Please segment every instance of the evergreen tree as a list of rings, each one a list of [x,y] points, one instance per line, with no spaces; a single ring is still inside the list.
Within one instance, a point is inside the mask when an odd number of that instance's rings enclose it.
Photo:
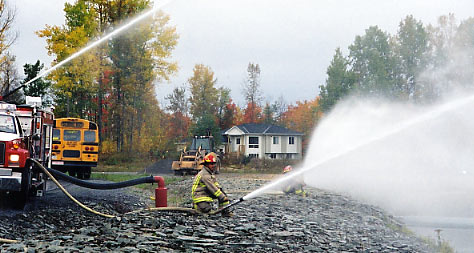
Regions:
[[[51,105],[52,101],[52,98],[50,94],[51,83],[50,81],[46,81],[42,78],[38,78],[38,79],[31,83],[27,86],[23,87],[23,91],[25,96],[29,96],[40,97],[42,98],[42,103],[44,106]],[[21,83],[24,84],[38,76],[38,75],[44,67],[44,63],[43,65],[38,59],[35,64],[26,64],[23,66],[24,70],[25,78]]]
[[[323,112],[328,112],[338,101],[346,96],[350,91],[353,86],[355,81],[355,77],[354,73],[349,70],[349,62],[342,54],[340,48],[337,48],[330,65],[327,69],[327,74],[326,85],[320,87],[320,102],[319,100],[320,107]]]

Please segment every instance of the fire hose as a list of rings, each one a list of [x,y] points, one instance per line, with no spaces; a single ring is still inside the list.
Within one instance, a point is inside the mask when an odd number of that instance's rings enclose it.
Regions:
[[[90,208],[83,204],[71,195],[57,180],[53,175],[53,174],[59,178],[80,186],[93,189],[115,189],[122,188],[144,183],[151,183],[156,182],[156,178],[152,176],[116,183],[96,183],[80,180],[50,168],[46,168],[40,163],[34,159],[29,158],[28,160],[30,160],[43,170],[48,176],[63,192],[67,196],[74,202],[82,208],[94,214],[108,218],[117,218],[117,216],[99,212]],[[158,207],[156,208],[146,208],[125,213],[125,215],[145,211],[174,211],[185,212],[193,214],[203,214],[193,208],[171,207]],[[237,201],[217,210],[210,212],[209,215],[213,215],[218,214],[231,207],[244,201],[243,197]],[[0,243],[18,243],[18,241],[9,239],[0,238]]]
[[[98,189],[102,190],[123,188],[144,183],[152,183],[157,182],[157,177],[150,176],[116,183],[100,183],[90,182],[78,179],[67,175],[63,173],[56,170],[50,168],[46,168],[39,162],[34,159],[28,159],[32,161],[45,172],[48,176],[63,192],[67,196],[74,202],[84,209],[95,214],[105,217],[110,218],[116,218],[116,216],[108,214],[101,213],[90,208],[86,206],[73,197],[57,180],[54,176],[58,178],[80,186],[92,189]],[[125,215],[134,213],[142,211],[174,211],[185,212],[193,214],[202,214],[196,210],[191,208],[175,207],[156,207],[154,208],[146,208],[130,212],[125,214]],[[220,209],[213,211],[208,214],[212,215],[218,214],[221,212],[243,201],[242,197],[240,200],[224,207]]]

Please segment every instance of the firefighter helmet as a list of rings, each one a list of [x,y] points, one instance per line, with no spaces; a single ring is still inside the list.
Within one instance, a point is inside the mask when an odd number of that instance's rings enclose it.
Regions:
[[[202,159],[202,163],[216,163],[217,161],[217,155],[213,152],[210,153],[204,156],[203,161]]]
[[[292,166],[289,165],[287,166],[283,169],[283,173],[286,173],[292,171]]]

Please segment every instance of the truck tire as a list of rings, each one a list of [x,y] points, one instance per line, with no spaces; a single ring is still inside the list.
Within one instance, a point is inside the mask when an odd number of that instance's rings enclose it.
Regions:
[[[28,200],[29,196],[30,196],[31,184],[31,178],[32,172],[30,168],[30,165],[29,165],[22,169],[21,190],[20,192],[14,192],[12,195],[13,206],[17,209],[23,209]]]

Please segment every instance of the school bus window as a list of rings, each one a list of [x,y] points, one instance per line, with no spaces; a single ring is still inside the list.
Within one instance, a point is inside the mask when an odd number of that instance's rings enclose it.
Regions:
[[[60,130],[58,129],[53,129],[53,141],[60,141]]]
[[[81,139],[81,134],[80,130],[64,130],[64,135],[63,137],[64,141],[80,141]]]
[[[66,121],[62,121],[61,124],[62,127],[80,128],[83,128],[84,124],[83,122],[74,122]]]
[[[84,142],[96,142],[96,132],[94,131],[85,131],[84,134]]]

